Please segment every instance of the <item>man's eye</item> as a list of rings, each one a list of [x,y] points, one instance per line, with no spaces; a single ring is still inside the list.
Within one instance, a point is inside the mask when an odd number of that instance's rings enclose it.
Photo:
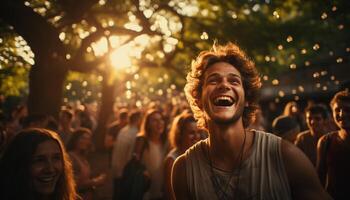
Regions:
[[[212,78],[213,79],[209,79],[208,78],[207,83],[216,83],[218,81],[216,79]]]
[[[231,79],[228,81],[232,84],[240,84],[240,80],[236,79]]]

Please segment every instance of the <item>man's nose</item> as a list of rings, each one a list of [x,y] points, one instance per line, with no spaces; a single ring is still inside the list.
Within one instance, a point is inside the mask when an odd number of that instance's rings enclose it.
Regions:
[[[225,90],[229,89],[229,81],[228,83],[227,79],[223,78],[225,79],[222,79],[222,82],[221,80],[218,87],[221,89],[224,89]]]

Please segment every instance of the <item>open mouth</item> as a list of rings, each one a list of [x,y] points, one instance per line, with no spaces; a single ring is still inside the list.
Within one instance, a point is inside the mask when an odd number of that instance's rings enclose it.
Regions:
[[[56,177],[57,176],[48,176],[44,177],[39,177],[38,180],[43,183],[49,183],[54,181]]]
[[[228,96],[219,96],[215,98],[213,103],[214,103],[215,106],[219,106],[228,107],[233,105],[234,103],[234,99],[232,97]]]

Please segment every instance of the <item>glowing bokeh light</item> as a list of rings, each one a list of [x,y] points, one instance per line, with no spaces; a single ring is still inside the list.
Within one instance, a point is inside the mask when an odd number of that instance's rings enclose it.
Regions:
[[[127,45],[124,45],[112,51],[109,57],[110,59],[111,65],[116,69],[128,68],[131,67],[132,63],[129,54],[132,50],[131,46]]]

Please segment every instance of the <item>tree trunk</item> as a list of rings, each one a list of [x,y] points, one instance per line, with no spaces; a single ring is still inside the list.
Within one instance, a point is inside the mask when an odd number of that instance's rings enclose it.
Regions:
[[[109,118],[113,113],[113,109],[115,94],[115,81],[113,77],[111,77],[111,74],[106,74],[104,77],[102,88],[102,95],[100,108],[99,112],[98,119],[97,127],[94,134],[94,140],[95,146],[97,151],[101,151],[105,150],[105,144],[104,146],[106,131],[107,133],[107,123]]]
[[[57,118],[59,113],[63,95],[63,84],[67,74],[67,70],[59,68],[56,66],[45,64],[43,64],[47,66],[40,66],[40,67],[35,65],[31,68],[29,76],[29,89],[28,106],[28,110],[29,114],[47,114],[53,116]],[[40,65],[40,63],[36,64]]]

